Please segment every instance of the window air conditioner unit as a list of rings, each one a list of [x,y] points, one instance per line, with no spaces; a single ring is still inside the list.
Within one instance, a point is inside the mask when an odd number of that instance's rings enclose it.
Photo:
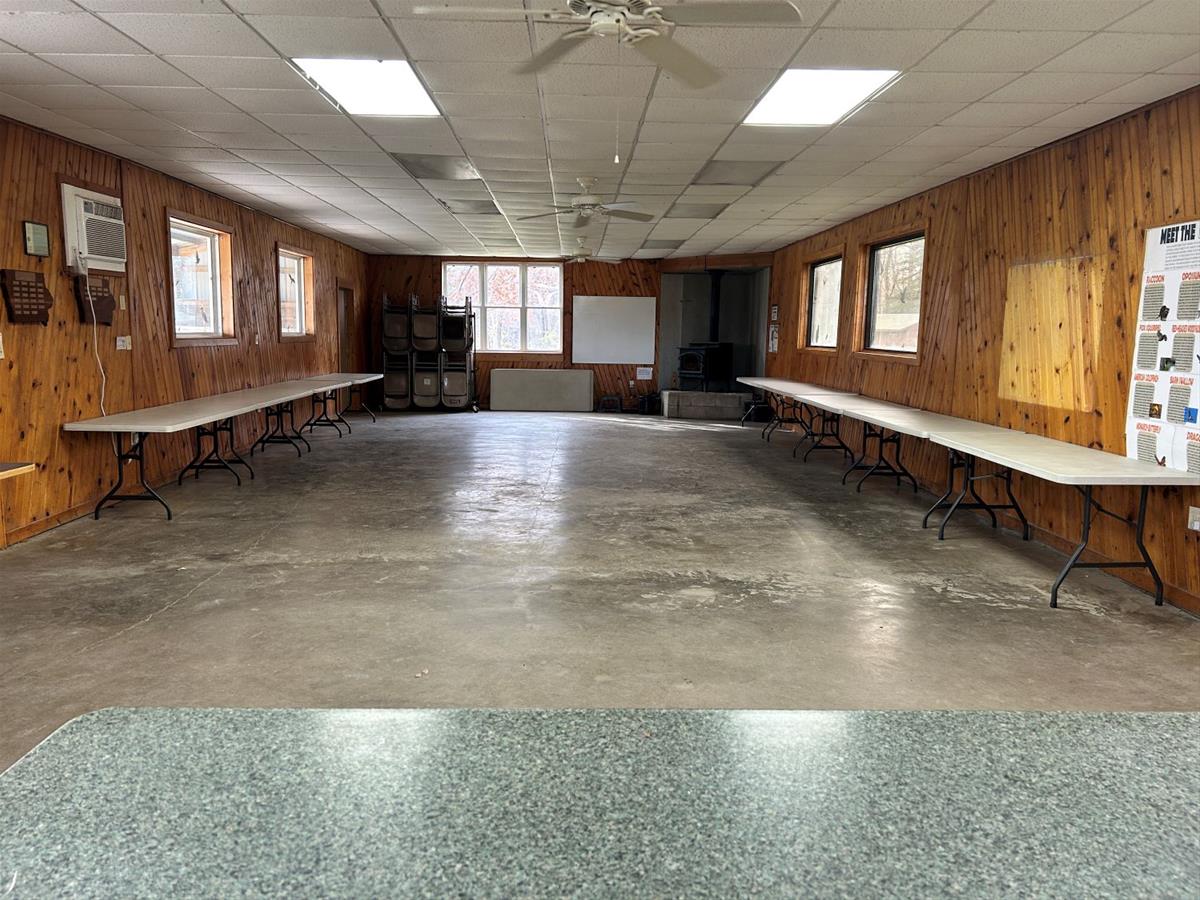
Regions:
[[[64,243],[69,268],[79,270],[95,269],[124,273],[126,264],[126,231],[120,198],[106,195],[65,184],[62,188],[63,203]]]

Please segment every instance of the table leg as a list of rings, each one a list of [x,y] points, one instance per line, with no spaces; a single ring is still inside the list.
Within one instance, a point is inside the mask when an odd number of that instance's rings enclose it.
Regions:
[[[172,512],[168,504],[153,488],[148,482],[145,469],[144,447],[147,434],[138,432],[128,451],[124,450],[124,435],[120,433],[114,435],[114,450],[117,462],[118,476],[116,484],[103,496],[94,509],[94,518],[99,520],[101,509],[109,502],[115,500],[130,500],[155,501],[162,505],[166,512],[168,521],[172,520]],[[135,460],[138,467],[138,473],[143,492],[138,494],[121,494],[120,490],[124,485],[124,463]]]
[[[196,451],[192,460],[184,466],[178,477],[178,484],[182,484],[183,479],[189,471],[194,473],[194,477],[198,479],[201,469],[224,469],[234,474],[238,487],[242,483],[240,475],[224,457],[221,448],[221,435],[225,434],[229,436],[230,451],[233,461],[245,467],[249,473],[250,479],[254,478],[253,468],[236,452],[232,418],[227,418],[209,426],[199,426],[195,429],[196,435]],[[210,438],[210,449],[205,453],[203,447],[204,437]]]
[[[251,456],[259,447],[264,453],[268,444],[275,443],[288,444],[296,450],[298,456],[302,456],[302,451],[293,436],[288,434],[284,422],[284,415],[292,413],[292,405],[290,401],[285,403],[264,407],[265,425],[264,433],[254,442],[250,449]],[[298,439],[303,440],[301,436],[295,435]]]
[[[309,418],[301,427],[301,431],[306,429],[311,433],[318,427],[333,427],[341,438],[342,434],[338,421],[349,426],[335,410],[333,418],[329,412],[329,403],[332,399],[336,405],[336,391],[325,391],[312,395],[312,412]]]
[[[1050,607],[1058,608],[1058,592],[1072,568],[1146,568],[1155,584],[1155,605],[1162,605],[1164,601],[1164,585],[1144,542],[1144,530],[1149,489],[1148,485],[1141,486],[1136,518],[1131,521],[1107,509],[1094,499],[1091,485],[1079,488],[1083,499],[1081,539],[1056,579],[1051,590]],[[1079,562],[1089,542],[1093,508],[1097,512],[1122,522],[1134,529],[1136,543],[1142,559],[1138,561]]]
[[[831,450],[843,452],[844,456],[854,457],[853,451],[840,439],[840,415],[822,411],[813,413],[814,419],[819,418],[820,422],[820,431],[809,429],[815,438],[815,442],[806,452],[803,458],[804,462],[812,452],[819,450]],[[832,440],[833,443],[826,443],[827,439]],[[802,409],[805,404],[801,404]]]

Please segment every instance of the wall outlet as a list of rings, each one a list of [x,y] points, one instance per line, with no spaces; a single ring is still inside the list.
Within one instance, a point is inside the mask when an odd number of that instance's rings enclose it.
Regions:
[[[630,389],[634,389],[636,388],[636,384],[635,380],[630,380],[629,383],[629,387]]]
[[[1200,507],[1193,507],[1189,507],[1188,528],[1195,531],[1200,531]]]
[[[126,351],[131,350],[132,338],[128,335],[121,336],[117,336],[116,341],[116,346],[117,350],[122,350]]]

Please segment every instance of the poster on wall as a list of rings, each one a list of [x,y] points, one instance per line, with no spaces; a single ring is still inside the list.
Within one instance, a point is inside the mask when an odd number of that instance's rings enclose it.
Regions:
[[[779,345],[779,324],[771,324],[769,329],[768,350],[769,353],[777,353]]]
[[[1200,475],[1200,283],[1200,220],[1147,229],[1126,425],[1126,456]]]

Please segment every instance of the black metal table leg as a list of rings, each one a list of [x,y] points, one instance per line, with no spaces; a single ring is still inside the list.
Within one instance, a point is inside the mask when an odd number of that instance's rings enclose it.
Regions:
[[[820,421],[819,431],[815,428],[809,428],[814,438],[814,442],[805,453],[803,460],[807,461],[808,456],[813,452],[820,450],[830,450],[842,452],[844,456],[854,458],[853,452],[842,440],[840,436],[840,414],[819,410],[810,410],[814,422]],[[801,404],[802,408],[807,405]]]
[[[1022,523],[1022,539],[1029,540],[1028,522],[1011,490],[1012,470],[1007,467],[1001,467],[995,472],[976,474],[977,459],[973,456],[950,449],[947,485],[946,491],[925,514],[921,527],[926,527],[931,514],[940,509],[947,510],[938,530],[938,540],[944,540],[946,527],[954,513],[961,509],[981,509],[987,512],[994,528],[999,525],[994,511],[1012,509]],[[1009,503],[991,503],[983,499],[975,487],[975,481],[994,478],[1005,482]],[[954,486],[954,474],[959,469],[963,470],[963,487],[955,495]],[[954,499],[947,504],[947,499],[954,493]],[[973,500],[964,502],[968,494]]]
[[[376,422],[377,418],[367,405],[363,398],[362,385],[352,384],[349,389],[349,393],[348,406],[339,414],[339,418],[346,412],[350,411],[357,399],[359,409],[367,413],[371,418],[372,422]]]
[[[237,484],[242,485],[241,477],[222,454],[221,443],[222,434],[228,435],[231,454],[235,462],[245,467],[251,479],[255,478],[253,469],[236,451],[232,417],[219,421],[209,426],[203,425],[196,427],[196,451],[192,460],[182,468],[178,477],[178,484],[182,484],[183,479],[188,472],[193,472],[197,480],[202,469],[224,469],[234,474]],[[210,439],[210,447],[206,453],[203,446],[204,437]]]
[[[339,423],[349,426],[335,410],[334,415],[330,417],[329,404],[331,400],[336,404],[336,391],[327,390],[312,395],[312,412],[309,418],[301,427],[301,431],[307,429],[310,433],[314,431],[316,427],[331,427],[336,430],[339,438],[343,435]]]
[[[304,440],[301,436],[288,434],[284,421],[285,414],[291,415],[293,404],[289,401],[264,408],[265,423],[265,429],[263,433],[250,448],[251,456],[258,448],[265,452],[267,445],[273,443],[288,444],[296,450],[298,456],[302,456],[302,451],[296,439]]]
[[[1164,585],[1144,542],[1144,532],[1149,486],[1141,486],[1137,513],[1135,520],[1130,520],[1107,509],[1094,499],[1092,486],[1077,487],[1083,497],[1083,510],[1080,542],[1070,556],[1052,586],[1050,604],[1052,608],[1058,608],[1058,591],[1073,568],[1146,568],[1155,584],[1155,605],[1162,605],[1164,601]],[[1136,543],[1142,559],[1138,561],[1113,561],[1079,562],[1089,543],[1093,509],[1097,512],[1122,522],[1134,529]]]
[[[168,521],[173,517],[170,507],[148,482],[145,469],[144,448],[147,433],[138,432],[128,451],[124,450],[124,433],[114,433],[114,450],[117,462],[118,476],[116,484],[103,496],[94,509],[94,518],[99,520],[101,509],[108,503],[115,500],[130,500],[155,501],[162,505],[166,512]],[[119,491],[124,485],[124,464],[131,461],[137,462],[139,480],[142,486],[142,493],[134,494],[123,494]]]
[[[906,469],[901,460],[901,435],[895,432],[888,434],[886,429],[864,422],[862,453],[858,459],[854,460],[843,476],[843,485],[853,471],[865,470],[865,474],[856,482],[856,491],[861,492],[863,484],[872,476],[894,477],[898,488],[902,483],[902,479],[907,478],[912,484],[915,493],[919,490],[914,476]],[[865,462],[870,455],[868,442],[873,439],[877,441],[878,449],[877,457],[874,463]],[[885,449],[888,445],[894,447],[894,462],[887,459]]]

